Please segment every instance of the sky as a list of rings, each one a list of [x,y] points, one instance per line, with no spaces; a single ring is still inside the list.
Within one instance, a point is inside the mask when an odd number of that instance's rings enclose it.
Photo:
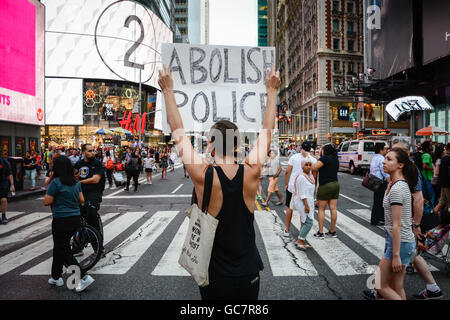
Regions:
[[[210,0],[210,44],[217,45],[253,46],[258,46],[258,13],[257,0]]]

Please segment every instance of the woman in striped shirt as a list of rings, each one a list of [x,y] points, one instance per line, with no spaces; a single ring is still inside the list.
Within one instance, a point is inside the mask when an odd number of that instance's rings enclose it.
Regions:
[[[410,262],[416,246],[415,237],[412,231],[412,198],[411,193],[414,189],[417,183],[418,175],[414,164],[410,161],[407,153],[402,149],[398,148],[394,148],[387,154],[383,163],[383,170],[390,175],[391,181],[386,191],[383,201],[385,220],[385,238],[386,242],[384,255],[379,265],[379,273],[376,278],[375,285],[379,292],[385,299],[394,300],[406,300],[404,288],[404,278],[406,267]]]

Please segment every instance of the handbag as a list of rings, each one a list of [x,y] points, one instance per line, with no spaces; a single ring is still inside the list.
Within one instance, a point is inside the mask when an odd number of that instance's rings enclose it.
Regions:
[[[218,220],[212,216],[206,211],[208,206],[212,190],[213,174],[213,167],[211,166],[206,170],[205,177],[205,185],[201,211],[196,202],[195,189],[193,196],[193,204],[186,210],[186,214],[189,218],[189,226],[178,262],[194,279],[201,288],[209,284],[209,265],[216,231],[218,224]]]
[[[374,192],[378,190],[382,185],[384,180],[380,179],[374,175],[369,173],[367,173],[362,182],[362,185],[368,189]]]

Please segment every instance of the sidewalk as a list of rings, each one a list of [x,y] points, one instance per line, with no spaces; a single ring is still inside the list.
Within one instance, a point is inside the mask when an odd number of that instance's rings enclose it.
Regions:
[[[46,191],[45,182],[45,171],[41,171],[41,175],[40,177],[36,177],[36,189],[32,191],[28,189],[31,187],[31,183],[29,179],[25,176],[24,182],[24,186],[23,190],[15,192],[15,196],[11,197],[10,201],[15,201],[34,195],[44,195]]]

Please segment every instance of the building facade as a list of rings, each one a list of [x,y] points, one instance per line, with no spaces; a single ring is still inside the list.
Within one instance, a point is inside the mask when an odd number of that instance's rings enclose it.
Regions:
[[[277,33],[276,37],[277,61],[282,79],[280,94],[280,142],[286,141],[299,143],[304,140],[315,141],[319,146],[329,142],[337,144],[346,139],[357,137],[358,129],[372,129],[393,127],[392,132],[400,134],[408,134],[408,122],[390,124],[384,110],[384,105],[370,101],[359,102],[353,94],[336,95],[335,87],[348,85],[364,71],[363,34],[363,0],[308,0],[304,1],[288,0],[279,0],[277,8]]]
[[[207,0],[197,0],[193,1],[183,0],[175,0],[175,22],[176,28],[179,32],[175,37],[175,42],[179,43],[202,44],[206,44],[207,30],[207,8],[208,10]]]
[[[268,46],[268,0],[258,0],[258,46]]]

